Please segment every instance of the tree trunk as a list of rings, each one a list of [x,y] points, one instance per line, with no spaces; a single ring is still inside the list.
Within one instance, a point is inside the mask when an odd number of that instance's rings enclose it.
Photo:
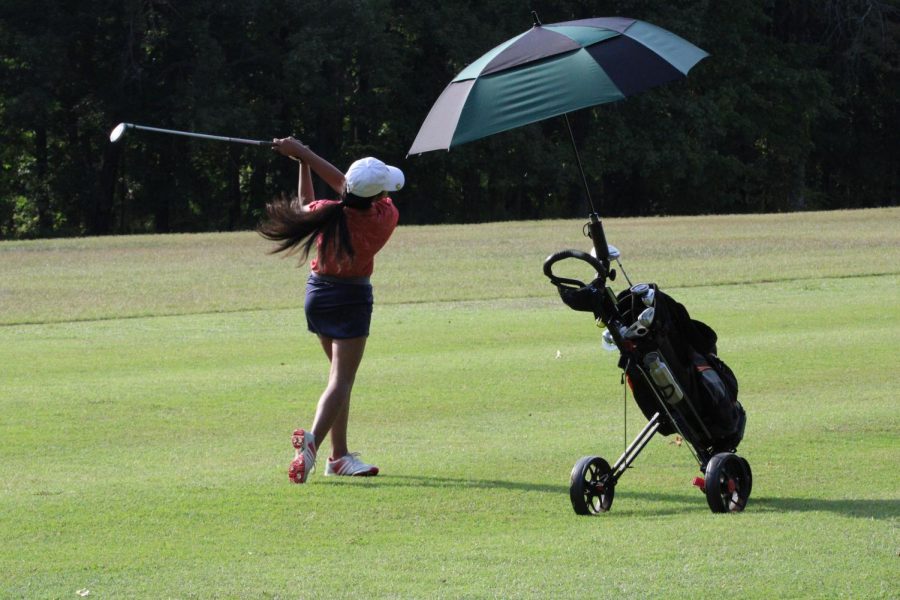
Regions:
[[[103,155],[102,162],[96,186],[94,205],[88,229],[88,233],[92,235],[107,235],[112,233],[114,199],[115,194],[118,170],[121,154],[121,146],[114,144],[106,144]]]
[[[51,235],[53,231],[53,216],[51,210],[50,188],[48,180],[48,147],[46,126],[41,125],[35,132],[35,168],[36,176],[34,191],[34,201],[38,216],[38,229],[37,234],[42,237]]]
[[[806,188],[805,182],[806,176],[806,164],[805,160],[799,160],[795,167],[794,174],[795,175],[792,188],[790,200],[790,209],[796,211],[801,211],[806,209],[807,205],[805,192]]]
[[[240,165],[241,149],[233,146],[229,150],[229,159],[226,166],[226,172],[227,196],[229,208],[227,226],[229,231],[236,230],[242,219],[242,201],[240,187]]]

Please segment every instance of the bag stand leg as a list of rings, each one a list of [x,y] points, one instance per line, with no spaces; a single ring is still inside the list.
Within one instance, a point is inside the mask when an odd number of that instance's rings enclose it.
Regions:
[[[656,412],[624,452],[614,464],[611,470],[610,479],[614,485],[636,458],[656,433],[660,425],[659,422],[660,413]]]

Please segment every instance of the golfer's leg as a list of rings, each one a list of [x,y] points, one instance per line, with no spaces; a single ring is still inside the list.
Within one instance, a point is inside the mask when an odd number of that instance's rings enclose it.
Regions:
[[[332,352],[333,338],[319,334],[318,337],[321,345],[328,359],[330,366],[332,362]],[[320,447],[323,439],[327,432],[320,433],[316,431],[314,426],[311,430],[315,436],[316,450]],[[319,404],[321,406],[324,396],[324,395],[320,397]],[[318,406],[317,411],[317,418],[318,416],[318,412],[322,409]]]
[[[332,359],[332,351],[333,339],[329,337],[321,335],[318,336],[323,349],[330,363],[331,363]]]
[[[351,400],[348,397],[348,400],[339,412],[332,425],[330,433],[332,450],[331,458],[339,458],[349,453],[347,441],[347,435]]]
[[[332,343],[331,368],[328,385],[319,400],[312,429],[318,446],[337,423],[342,411],[349,410],[350,395],[357,371],[363,355],[367,338],[363,337],[348,339],[335,339]],[[343,429],[337,432],[339,444],[343,444],[346,454],[346,419],[343,423],[337,426]],[[333,437],[332,442],[334,447],[335,441]],[[342,449],[337,446],[336,451]]]

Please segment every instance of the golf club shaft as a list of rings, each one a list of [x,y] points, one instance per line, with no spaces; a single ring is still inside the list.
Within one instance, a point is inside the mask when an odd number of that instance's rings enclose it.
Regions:
[[[132,124],[128,124],[127,127],[140,130],[191,137],[210,140],[237,143],[260,146],[271,146],[274,144],[270,141],[254,140],[249,139],[221,136],[213,135],[189,132],[159,128]]]

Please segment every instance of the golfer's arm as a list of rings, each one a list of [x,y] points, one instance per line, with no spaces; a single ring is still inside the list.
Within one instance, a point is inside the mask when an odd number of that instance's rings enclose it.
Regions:
[[[310,168],[306,163],[298,162],[299,166],[298,187],[298,197],[303,208],[315,200],[315,196],[312,181],[312,176]]]
[[[343,194],[345,181],[343,173],[329,162],[316,154],[308,149],[301,158],[305,164],[339,194]]]

